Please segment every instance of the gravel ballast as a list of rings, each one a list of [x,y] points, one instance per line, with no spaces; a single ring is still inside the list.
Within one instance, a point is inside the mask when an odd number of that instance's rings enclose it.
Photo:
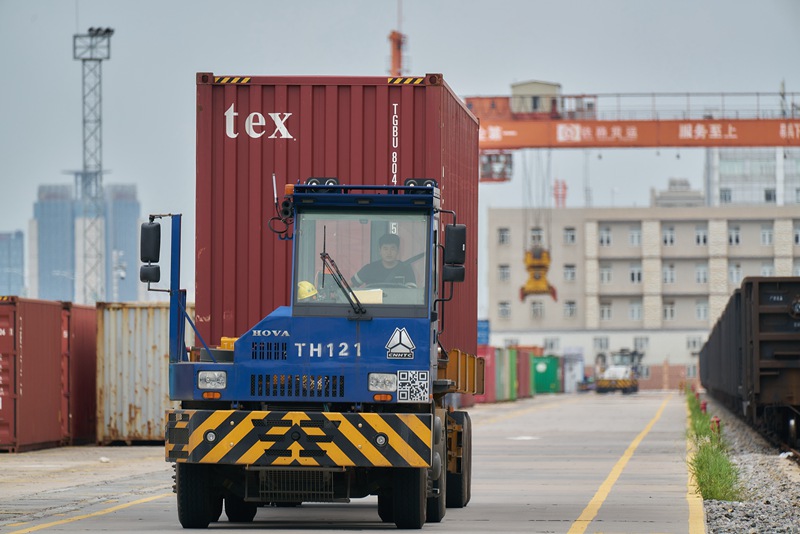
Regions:
[[[712,399],[708,398],[709,413],[720,418],[724,438],[730,449],[730,458],[739,471],[739,477],[743,490],[743,501],[733,502],[709,500],[704,501],[707,530],[708,534],[736,533],[760,534],[765,533],[800,533],[800,466],[791,459],[782,457],[780,452],[745,423]]]

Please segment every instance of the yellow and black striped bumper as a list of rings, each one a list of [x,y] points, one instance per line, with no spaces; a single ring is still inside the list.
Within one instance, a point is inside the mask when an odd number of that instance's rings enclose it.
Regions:
[[[596,388],[605,389],[629,389],[633,387],[638,385],[638,381],[630,379],[598,379],[596,382]]]
[[[178,462],[270,466],[351,467],[429,467],[431,458],[432,420],[431,414],[401,414],[249,411],[227,410],[175,410],[167,412],[166,445],[166,460]]]

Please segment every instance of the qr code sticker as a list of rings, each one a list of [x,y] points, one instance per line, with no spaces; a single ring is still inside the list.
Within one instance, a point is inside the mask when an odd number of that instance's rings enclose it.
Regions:
[[[427,402],[429,399],[429,371],[398,371],[398,402]]]

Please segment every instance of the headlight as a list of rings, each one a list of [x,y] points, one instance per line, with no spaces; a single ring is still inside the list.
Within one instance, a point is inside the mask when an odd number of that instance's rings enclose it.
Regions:
[[[198,374],[198,388],[206,390],[211,389],[225,389],[227,385],[227,373],[224,371],[200,371]]]
[[[368,377],[369,383],[369,391],[397,391],[397,377],[395,374],[383,373],[370,373]]]

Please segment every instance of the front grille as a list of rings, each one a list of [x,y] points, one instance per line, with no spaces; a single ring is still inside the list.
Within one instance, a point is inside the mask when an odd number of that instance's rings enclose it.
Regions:
[[[333,477],[332,472],[316,471],[300,471],[268,470],[259,472],[259,487],[261,500],[267,502],[334,502]]]
[[[287,356],[287,342],[265,342],[259,341],[257,342],[252,342],[251,349],[251,358],[254,360],[286,360]]]
[[[345,380],[343,375],[289,375],[267,374],[250,374],[251,396],[262,397],[322,398],[343,398],[345,394]]]

